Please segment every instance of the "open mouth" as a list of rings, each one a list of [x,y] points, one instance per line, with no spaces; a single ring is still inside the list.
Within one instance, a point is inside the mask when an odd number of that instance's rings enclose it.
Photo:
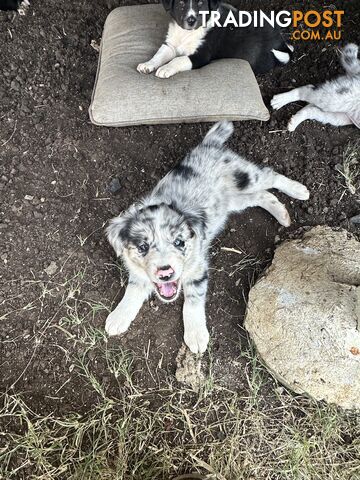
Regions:
[[[159,297],[164,301],[169,302],[175,299],[177,296],[180,286],[178,281],[168,281],[170,282],[156,283],[155,282],[156,291]]]

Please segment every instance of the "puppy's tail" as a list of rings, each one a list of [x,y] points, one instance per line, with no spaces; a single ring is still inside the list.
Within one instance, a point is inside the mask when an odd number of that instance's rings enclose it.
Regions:
[[[359,47],[355,44],[347,44],[340,52],[340,61],[342,65],[346,72],[350,75],[356,75],[360,73],[360,61],[358,58],[358,53]]]
[[[222,121],[215,124],[209,131],[206,135],[202,143],[205,144],[221,147],[228,139],[232,134],[234,130],[233,123],[228,121]]]
[[[291,45],[284,42],[283,42],[280,48],[271,50],[278,64],[282,65],[287,64],[290,60],[294,51],[294,47]]]

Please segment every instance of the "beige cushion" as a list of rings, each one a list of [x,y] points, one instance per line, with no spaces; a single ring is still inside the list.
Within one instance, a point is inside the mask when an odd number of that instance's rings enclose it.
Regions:
[[[124,126],[146,124],[216,121],[221,119],[236,120],[256,119],[265,121],[269,119],[269,114],[263,102],[256,79],[248,63],[242,60],[230,59],[215,61],[209,65],[197,70],[180,73],[169,79],[158,79],[154,74],[144,75],[137,72],[137,65],[150,59],[163,42],[170,19],[161,5],[144,5],[117,8],[111,12],[106,21],[103,34],[98,69],[89,113],[92,122],[97,125],[112,126]]]

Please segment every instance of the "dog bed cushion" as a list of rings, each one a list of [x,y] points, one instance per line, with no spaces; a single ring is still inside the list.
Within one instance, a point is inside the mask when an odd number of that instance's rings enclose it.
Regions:
[[[162,44],[166,35],[169,19],[162,5],[150,5],[118,7],[110,13],[105,24],[101,45],[98,69],[89,113],[91,121],[96,125],[111,126],[122,126],[150,124],[213,121],[224,119],[233,120],[257,119],[265,121],[269,119],[269,114],[263,102],[257,82],[250,66],[247,62],[234,59],[218,60],[200,69],[180,73],[169,79],[161,79],[152,74],[146,75],[138,73],[136,69],[137,65],[150,59]]]

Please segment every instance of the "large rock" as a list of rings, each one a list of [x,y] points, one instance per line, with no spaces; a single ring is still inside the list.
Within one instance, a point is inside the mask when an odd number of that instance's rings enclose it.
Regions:
[[[254,342],[261,357],[274,376],[297,393],[306,393],[318,400],[325,400],[345,408],[360,408],[360,243],[343,231],[337,232],[327,227],[316,227],[304,235],[303,239],[286,242],[277,248],[273,262],[263,278],[259,280],[250,292],[245,326]]]

